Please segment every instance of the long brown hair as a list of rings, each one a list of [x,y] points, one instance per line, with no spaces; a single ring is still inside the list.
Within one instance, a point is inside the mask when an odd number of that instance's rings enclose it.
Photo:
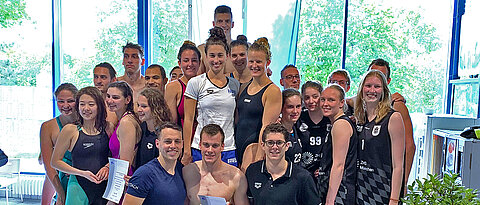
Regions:
[[[155,123],[155,127],[159,126],[161,123],[171,121],[171,114],[164,99],[164,95],[159,91],[155,89],[151,88],[147,88],[143,90],[142,90],[140,94],[146,98],[147,98],[148,105],[151,109],[152,116],[154,117]]]
[[[364,76],[358,89],[355,105],[354,114],[358,123],[361,124],[365,124],[367,120],[366,111],[366,106],[364,102],[363,95],[364,94],[363,89],[366,79],[370,77],[376,77],[381,80],[383,90],[382,95],[378,104],[375,110],[376,118],[375,122],[377,123],[381,121],[392,109],[390,95],[390,91],[387,85],[387,81],[385,75],[381,72],[377,70],[370,70]]]

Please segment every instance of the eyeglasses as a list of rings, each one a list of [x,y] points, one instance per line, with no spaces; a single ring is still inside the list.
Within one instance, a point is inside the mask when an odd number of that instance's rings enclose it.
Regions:
[[[285,141],[279,140],[276,141],[272,140],[268,140],[264,143],[269,147],[274,147],[272,146],[277,145],[279,147],[283,147],[286,143]]]
[[[300,75],[288,75],[284,77],[286,78],[284,79],[290,80],[295,79],[293,78],[300,79]]]
[[[346,81],[341,80],[339,81],[335,80],[331,80],[330,82],[329,80],[329,84],[335,84],[342,85],[346,85],[349,83]]]

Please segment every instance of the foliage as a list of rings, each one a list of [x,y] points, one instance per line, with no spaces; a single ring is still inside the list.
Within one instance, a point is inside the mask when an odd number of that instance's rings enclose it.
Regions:
[[[8,28],[13,26],[17,24],[21,24],[23,19],[28,19],[28,16],[25,10],[26,6],[26,4],[24,0],[0,0],[0,27],[3,28]]]
[[[409,193],[406,196],[402,201],[406,204],[423,205],[455,205],[453,204],[473,205],[480,204],[480,200],[476,198],[478,193],[477,190],[473,190],[468,188],[463,187],[457,179],[459,174],[445,174],[443,179],[436,175],[429,174],[427,178],[422,182],[421,180],[417,179],[413,184],[408,186]]]
[[[424,22],[420,13],[416,11],[381,6],[368,0],[349,1],[349,10],[347,40],[346,67],[352,78],[351,91],[347,94],[351,96],[357,92],[357,88],[363,74],[372,60],[378,58],[383,58],[390,62],[392,82],[389,86],[393,92],[399,92],[405,95],[410,112],[422,112],[424,107],[440,109],[441,105],[441,95],[443,88],[444,70],[441,66],[444,60],[438,60],[441,44],[435,27]],[[343,0],[308,0],[302,8],[299,37],[297,64],[303,71],[306,80],[318,80],[322,83],[326,83],[328,75],[333,70],[341,67],[341,55],[343,28]]]

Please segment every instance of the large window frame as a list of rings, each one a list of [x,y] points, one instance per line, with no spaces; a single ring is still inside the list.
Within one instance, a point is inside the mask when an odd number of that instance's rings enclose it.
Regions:
[[[454,87],[459,79],[458,72],[459,57],[460,37],[462,16],[465,12],[465,6],[466,0],[453,0],[454,4],[452,31],[448,69],[446,73],[446,88],[443,96],[444,104],[442,113],[447,114],[451,114],[454,100]],[[53,32],[52,53],[53,56],[52,61],[52,92],[61,82],[60,74],[62,65],[61,50],[61,37],[60,33],[61,29],[61,0],[52,0],[52,17],[53,23],[52,28]],[[145,59],[147,65],[151,63],[150,55],[152,51],[151,41],[152,37],[151,30],[151,0],[137,0],[138,8],[138,43],[145,48]],[[299,27],[298,23],[300,16],[300,12],[295,15],[295,22],[292,31],[294,37],[290,43],[289,60],[289,64],[295,64],[297,44],[296,39]],[[345,11],[343,36],[341,65],[345,70],[346,51],[347,25],[349,0],[345,0]],[[188,37],[192,38],[192,0],[188,0],[188,19],[189,23],[188,28]],[[53,116],[60,114],[53,100]],[[242,0],[245,12],[247,9],[247,0]],[[248,18],[245,14],[243,23],[247,25]],[[299,11],[302,0],[297,0],[298,10]],[[480,117],[480,109],[477,108],[476,118]],[[141,71],[143,75],[146,69],[144,66]],[[244,25],[244,33],[246,33],[246,25]],[[480,99],[477,105],[480,108]]]

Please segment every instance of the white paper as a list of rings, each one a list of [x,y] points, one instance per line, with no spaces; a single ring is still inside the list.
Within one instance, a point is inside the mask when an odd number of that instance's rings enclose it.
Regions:
[[[200,199],[201,205],[226,205],[226,201],[225,199],[220,197],[206,196],[202,195],[198,195]]]
[[[124,177],[128,172],[129,162],[127,161],[113,158],[109,158],[109,170],[108,181],[106,189],[103,195],[103,198],[108,199],[106,200],[112,201],[118,204],[124,192],[125,186],[125,182]]]

